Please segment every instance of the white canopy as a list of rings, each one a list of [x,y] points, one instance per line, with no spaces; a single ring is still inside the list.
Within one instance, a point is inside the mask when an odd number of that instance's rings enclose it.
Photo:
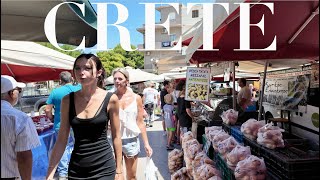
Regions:
[[[33,42],[19,41],[11,41],[1,40],[1,74],[5,74],[10,75],[16,78],[16,80],[26,82],[32,82],[50,80],[57,79],[59,78],[58,74],[62,71],[68,70],[68,71],[72,70],[75,58]]]
[[[159,77],[158,75],[146,72],[139,69],[134,69],[131,67],[125,67],[125,68],[129,73],[129,82],[132,83],[138,82],[151,81],[149,80],[160,82],[162,77]],[[106,81],[106,84],[113,84],[113,76],[109,76]]]

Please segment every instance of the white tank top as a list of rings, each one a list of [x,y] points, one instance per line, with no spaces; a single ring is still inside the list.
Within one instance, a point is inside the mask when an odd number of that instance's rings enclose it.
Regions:
[[[141,132],[137,124],[137,122],[138,110],[136,100],[136,94],[134,100],[129,106],[128,105],[125,109],[119,108],[119,114],[121,135],[122,139],[126,139],[130,138],[137,137],[140,133]]]

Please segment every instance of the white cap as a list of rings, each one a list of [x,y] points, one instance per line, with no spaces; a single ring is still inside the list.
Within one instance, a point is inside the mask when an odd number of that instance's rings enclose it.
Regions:
[[[4,93],[8,92],[8,91],[12,90],[17,87],[22,88],[24,88],[26,86],[25,83],[17,82],[13,77],[5,75],[1,75],[1,94]]]

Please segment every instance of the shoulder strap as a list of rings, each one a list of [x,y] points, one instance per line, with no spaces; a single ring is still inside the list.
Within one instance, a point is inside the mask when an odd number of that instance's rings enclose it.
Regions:
[[[69,95],[69,121],[71,121],[76,115],[76,113],[74,101],[74,92],[71,92]]]
[[[115,93],[108,92],[105,99],[104,107],[107,113],[106,113],[108,117],[109,120],[109,112],[107,111],[107,107],[109,103],[111,96]]]
[[[106,109],[110,99],[113,93],[108,92],[105,97],[103,101],[100,105],[97,111],[96,111],[96,115],[95,113],[94,117],[98,115],[97,114],[99,114],[100,113],[102,109]]]

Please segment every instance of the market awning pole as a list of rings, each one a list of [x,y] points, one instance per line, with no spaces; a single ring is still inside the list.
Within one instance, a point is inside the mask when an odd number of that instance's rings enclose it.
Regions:
[[[232,87],[233,91],[232,89],[233,93],[232,91],[233,97],[233,109],[236,110],[236,102],[235,87],[235,63],[233,60],[232,67],[232,71],[233,73],[232,74],[233,78],[232,76],[233,82],[233,89]]]
[[[266,75],[268,64],[268,60],[266,60],[265,63],[263,78],[261,90],[259,100],[259,108],[258,121],[262,120],[261,119],[262,111],[262,106],[265,86]]]

